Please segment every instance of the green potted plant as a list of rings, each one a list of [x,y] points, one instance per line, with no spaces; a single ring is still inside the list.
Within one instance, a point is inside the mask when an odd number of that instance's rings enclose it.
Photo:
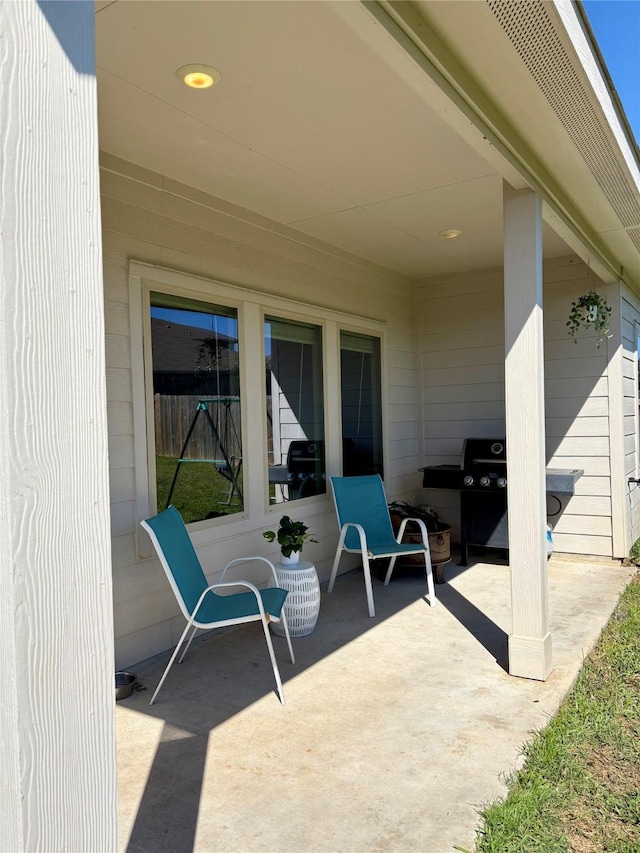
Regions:
[[[587,331],[594,330],[597,334],[597,347],[599,348],[604,340],[610,336],[609,332],[611,313],[611,309],[608,305],[606,298],[598,294],[594,290],[590,290],[572,303],[570,314],[566,325],[573,340],[577,344],[577,333],[581,328]]]
[[[280,546],[282,555],[281,562],[284,565],[294,565],[298,563],[301,550],[305,541],[317,542],[308,532],[308,528],[302,521],[293,521],[289,516],[285,515],[280,519],[280,525],[277,531],[267,531],[262,534],[265,539],[269,542],[277,541]]]

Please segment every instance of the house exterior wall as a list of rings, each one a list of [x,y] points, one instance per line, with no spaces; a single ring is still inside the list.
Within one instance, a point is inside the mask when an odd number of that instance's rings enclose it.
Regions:
[[[620,332],[622,357],[622,406],[624,461],[623,484],[625,495],[625,508],[628,513],[628,522],[625,528],[625,552],[619,556],[625,556],[632,545],[640,536],[640,485],[627,482],[631,478],[638,478],[640,474],[639,422],[638,397],[638,337],[640,333],[640,300],[624,285],[621,290],[621,328]]]
[[[157,558],[142,557],[138,537],[138,505],[136,501],[134,406],[131,319],[129,299],[129,259],[249,289],[258,302],[262,293],[295,300],[299,306],[308,302],[315,317],[322,318],[324,311],[373,318],[383,329],[383,404],[385,424],[385,481],[389,497],[412,497],[421,479],[417,471],[421,462],[418,432],[417,366],[412,283],[399,276],[298,235],[264,219],[148,171],[103,154],[101,175],[112,537],[116,661],[124,667],[167,649],[176,642],[184,624]],[[272,528],[278,518],[265,512],[211,527],[204,523],[194,526],[194,538],[204,564],[220,570],[227,560],[246,552],[273,556],[275,550],[262,539],[261,531]],[[316,563],[321,579],[328,576],[338,533],[330,494],[301,504],[295,515],[308,523],[320,543],[308,546],[305,555]],[[340,411],[336,393],[326,403],[329,413]]]
[[[572,255],[544,263],[545,388],[547,465],[555,468],[584,468],[584,475],[577,483],[575,496],[561,498],[562,511],[549,519],[554,529],[554,546],[557,551],[612,556],[612,503],[611,499],[607,344],[598,349],[593,337],[581,336],[575,345],[569,337],[565,326],[572,300],[596,283],[585,265]],[[420,340],[422,379],[424,464],[459,464],[463,438],[501,436],[505,433],[503,277],[502,268],[423,281],[420,290]],[[452,539],[459,540],[459,495],[453,491],[423,490],[423,497],[452,527]],[[558,500],[548,497],[548,512],[552,515],[558,508]]]

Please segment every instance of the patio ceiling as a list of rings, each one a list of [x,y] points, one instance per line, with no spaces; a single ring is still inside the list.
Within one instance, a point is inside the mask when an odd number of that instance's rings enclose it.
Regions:
[[[96,23],[100,146],[106,152],[193,187],[409,277],[418,278],[496,266],[502,264],[502,178],[513,178],[513,170],[425,76],[363,4],[311,2],[124,2],[96,2]],[[218,85],[205,91],[192,91],[176,79],[175,70],[193,62],[217,67],[223,77]],[[547,258],[567,254],[569,249],[556,233],[545,225],[544,253]],[[439,233],[448,228],[462,229],[460,238],[445,240]]]

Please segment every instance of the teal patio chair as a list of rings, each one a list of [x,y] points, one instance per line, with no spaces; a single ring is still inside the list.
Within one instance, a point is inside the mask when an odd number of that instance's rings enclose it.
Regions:
[[[407,518],[402,521],[397,538],[394,535],[383,484],[379,475],[345,477],[330,477],[336,511],[340,528],[340,535],[327,591],[332,593],[342,552],[359,553],[362,558],[369,616],[375,616],[370,567],[370,561],[390,557],[390,561],[384,582],[385,587],[389,583],[397,558],[404,555],[423,554],[424,558],[429,605],[434,606],[436,602],[427,528],[422,520]],[[422,543],[405,544],[401,542],[406,527],[409,522],[417,524],[422,534]]]
[[[241,557],[230,561],[222,571],[219,582],[209,586],[180,513],[171,505],[166,510],[140,523],[150,536],[187,624],[174,651],[149,704],[152,705],[190,630],[191,635],[180,658],[181,663],[198,629],[210,629],[261,620],[281,703],[285,704],[281,680],[268,627],[269,620],[282,621],[292,664],[295,660],[283,606],[288,592],[278,587],[275,569],[272,563],[264,557]],[[274,587],[259,589],[253,584],[244,580],[223,581],[226,572],[232,565],[249,561],[262,561],[268,565],[274,582]],[[243,590],[230,594],[219,595],[217,591],[234,589]]]

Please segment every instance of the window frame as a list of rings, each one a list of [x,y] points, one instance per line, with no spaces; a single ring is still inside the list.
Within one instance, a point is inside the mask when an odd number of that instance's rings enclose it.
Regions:
[[[150,305],[152,292],[163,293],[187,300],[227,306],[237,311],[240,366],[241,433],[243,452],[243,477],[253,485],[246,493],[243,511],[219,518],[193,522],[188,526],[196,541],[202,544],[245,533],[249,528],[259,530],[273,523],[273,515],[282,513],[282,504],[270,505],[267,464],[266,390],[263,376],[266,353],[264,334],[265,317],[270,316],[320,326],[322,330],[323,403],[325,431],[325,465],[327,477],[342,473],[342,439],[340,349],[341,330],[380,338],[383,458],[388,471],[388,442],[386,388],[387,323],[373,318],[347,314],[316,304],[274,295],[194,274],[153,265],[132,259],[129,263],[129,310],[133,427],[133,460],[135,487],[136,540],[139,558],[144,559],[154,555],[148,537],[139,536],[139,522],[156,511],[155,457],[155,430],[153,400]],[[331,491],[329,486],[324,494],[306,497],[290,502],[299,508],[331,502]]]

